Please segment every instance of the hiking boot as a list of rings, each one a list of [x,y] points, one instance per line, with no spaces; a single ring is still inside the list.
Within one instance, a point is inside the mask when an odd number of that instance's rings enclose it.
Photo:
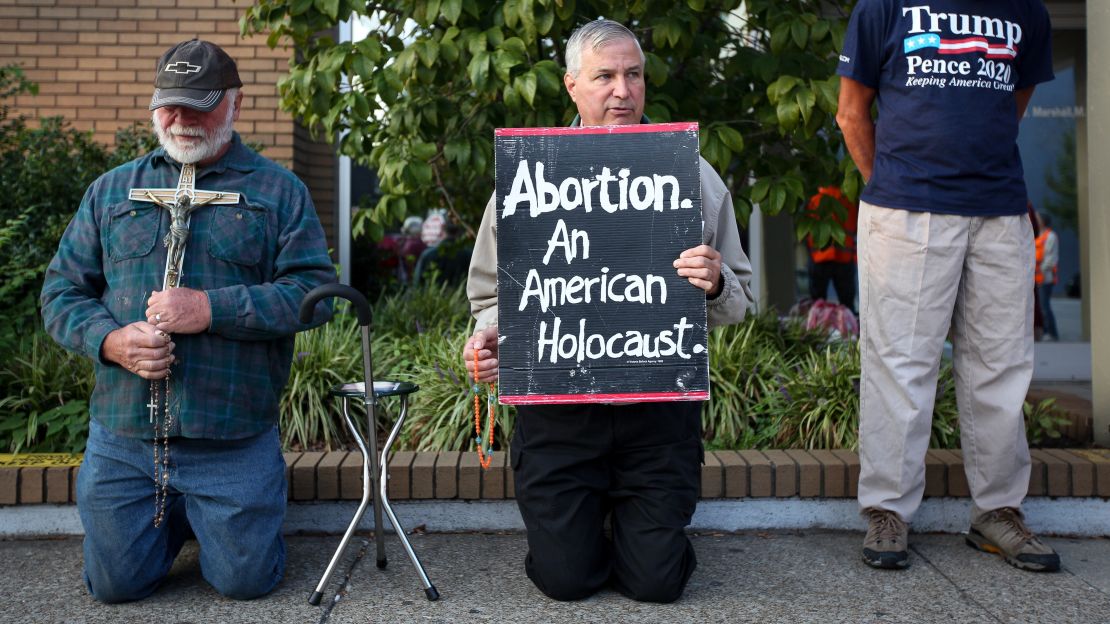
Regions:
[[[981,515],[972,524],[966,538],[967,544],[979,550],[1000,555],[1010,564],[1023,570],[1052,572],[1060,569],[1060,558],[1054,550],[1040,541],[1025,525],[1021,511],[1015,508],[1001,508]]]
[[[908,533],[908,525],[894,512],[877,508],[870,508],[864,511],[868,517],[868,530],[864,539],[862,552],[864,562],[873,568],[892,569],[905,569],[909,564],[907,549]]]

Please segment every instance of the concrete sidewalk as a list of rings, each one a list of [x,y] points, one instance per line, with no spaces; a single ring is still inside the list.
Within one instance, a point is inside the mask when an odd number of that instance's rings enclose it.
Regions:
[[[966,546],[960,534],[911,534],[911,569],[901,572],[871,570],[859,560],[861,533],[830,531],[695,533],[699,565],[682,600],[669,606],[634,603],[609,590],[577,603],[559,603],[543,597],[523,574],[524,536],[518,533],[489,534],[471,533],[412,535],[412,542],[443,598],[428,603],[396,537],[387,536],[388,568],[377,570],[372,555],[357,557],[365,538],[355,538],[321,608],[305,603],[340,538],[336,537],[290,537],[287,577],[273,594],[253,602],[223,600],[203,580],[198,569],[196,544],[188,544],[166,583],[149,599],[128,605],[100,605],[88,597],[81,582],[81,539],[0,541],[0,594],[7,598],[0,622],[126,623],[387,622],[465,623],[470,622],[525,623],[754,622],[1073,623],[1110,623],[1110,539],[1047,538],[1062,555],[1065,569],[1056,575],[1022,572]],[[343,573],[350,570],[349,581],[341,587]],[[328,601],[340,589],[338,601]]]

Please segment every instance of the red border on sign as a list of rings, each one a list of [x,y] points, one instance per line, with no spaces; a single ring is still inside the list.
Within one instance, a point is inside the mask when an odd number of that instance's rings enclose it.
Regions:
[[[500,403],[510,405],[592,403],[645,402],[655,402],[705,400],[709,399],[709,391],[698,391],[696,392],[656,392],[634,393],[588,394],[530,395],[502,395],[497,399]]]
[[[677,123],[643,124],[613,125],[607,126],[585,126],[542,128],[495,128],[495,136],[540,136],[563,135],[615,134],[661,132],[698,131],[698,122],[679,122]]]

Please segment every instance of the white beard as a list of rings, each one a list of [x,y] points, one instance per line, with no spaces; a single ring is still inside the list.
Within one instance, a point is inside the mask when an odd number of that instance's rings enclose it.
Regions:
[[[152,125],[155,133],[161,145],[170,157],[182,164],[190,164],[207,160],[219,154],[222,148],[233,139],[234,107],[229,105],[226,117],[222,124],[211,132],[199,127],[189,127],[175,124],[163,131],[152,113]],[[178,144],[174,136],[189,136],[202,137],[202,140],[194,144],[184,145]]]

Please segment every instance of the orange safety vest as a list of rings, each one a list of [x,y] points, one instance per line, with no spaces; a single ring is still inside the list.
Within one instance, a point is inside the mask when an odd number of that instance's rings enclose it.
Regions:
[[[821,249],[815,249],[812,235],[807,236],[807,245],[810,250],[810,255],[814,263],[823,263],[832,262],[844,264],[856,261],[856,249],[855,236],[857,229],[857,206],[846,198],[838,187],[834,186],[819,187],[818,193],[811,197],[807,205],[807,210],[815,216],[822,197],[827,196],[835,199],[841,203],[847,211],[847,223],[835,216],[836,221],[843,227],[846,233],[844,245],[831,245]]]
[[[1044,283],[1044,275],[1041,268],[1045,253],[1044,246],[1051,229],[1046,227],[1035,240],[1035,284],[1039,286]],[[1052,273],[1051,284],[1056,284],[1058,280],[1058,266],[1053,266]]]

